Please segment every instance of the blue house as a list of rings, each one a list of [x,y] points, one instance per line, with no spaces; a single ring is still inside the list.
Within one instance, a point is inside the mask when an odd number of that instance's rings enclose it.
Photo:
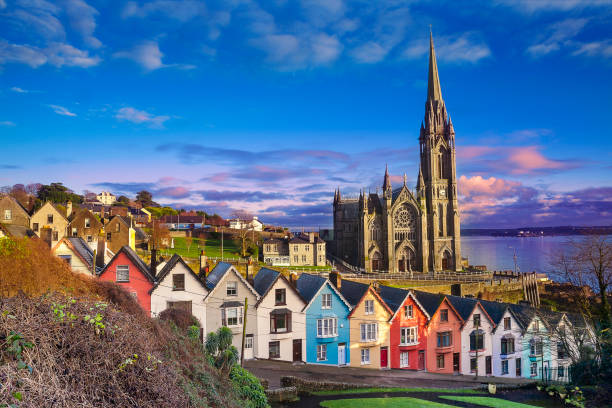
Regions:
[[[304,309],[306,316],[306,362],[314,364],[348,365],[350,361],[349,340],[350,333],[348,316],[352,307],[330,281],[329,279],[314,275],[303,273],[296,282],[297,290],[307,303]]]

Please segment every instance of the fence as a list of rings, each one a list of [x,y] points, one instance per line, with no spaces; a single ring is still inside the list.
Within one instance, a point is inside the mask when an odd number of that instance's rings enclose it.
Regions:
[[[560,366],[555,368],[543,367],[539,369],[539,378],[543,383],[548,384],[562,384],[571,383],[572,373],[571,367]]]

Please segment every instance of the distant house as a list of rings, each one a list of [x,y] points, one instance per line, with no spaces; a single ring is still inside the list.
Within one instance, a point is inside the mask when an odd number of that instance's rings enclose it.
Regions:
[[[117,200],[116,196],[109,192],[102,191],[104,192],[102,192],[96,196],[97,200],[103,204],[107,205],[111,205],[117,201]]]
[[[290,261],[288,239],[270,238],[263,241],[263,257],[264,261],[267,265],[278,266],[290,266]]]
[[[295,288],[280,272],[262,267],[253,279],[253,286],[261,297],[255,307],[257,311],[257,324],[255,357],[265,359],[277,359],[287,361],[304,361],[306,343],[305,316],[304,309],[306,302]]]
[[[53,247],[52,252],[53,254],[66,261],[73,271],[90,276],[95,276],[96,274],[94,270],[94,253],[89,244],[79,237],[64,237]],[[104,266],[103,265],[99,265],[100,269]]]
[[[326,266],[326,243],[312,231],[307,234],[298,234],[291,238],[288,243],[289,249],[290,266]]]
[[[122,246],[115,255],[99,274],[99,279],[114,282],[123,287],[137,300],[140,305],[147,313],[151,313],[151,290],[155,284],[155,278],[152,274],[150,269],[131,247],[127,246]]]
[[[206,332],[214,331],[223,326],[228,327],[234,335],[232,343],[240,352],[242,341],[242,334],[245,316],[245,299],[247,299],[248,314],[246,316],[246,337],[252,339],[245,342],[244,359],[250,359],[254,357],[254,348],[258,339],[253,337],[257,329],[257,325],[255,307],[260,297],[256,290],[246,281],[233,265],[220,261],[206,277],[206,288],[210,291],[205,299],[206,309]]]
[[[139,208],[129,208],[128,211],[129,216],[134,220],[134,224],[139,226],[143,226],[151,222],[151,213],[147,210],[143,208],[137,209]]]
[[[229,224],[229,228],[241,230],[245,229],[257,231],[263,231],[263,223],[259,221],[257,216],[254,216],[251,221],[243,220],[238,218],[230,220]]]
[[[156,277],[156,283],[150,291],[151,297],[151,312],[153,316],[157,316],[166,309],[177,308],[189,311],[192,315],[198,319],[202,328],[206,328],[206,308],[205,299],[209,291],[199,277],[185,262],[179,255],[175,254],[165,264]]]
[[[329,279],[306,273],[302,273],[297,281],[297,287],[298,291],[307,303],[304,309],[306,316],[306,362],[314,364],[325,364],[343,366],[350,364],[350,332],[348,316],[351,310],[351,306]]]
[[[48,201],[40,208],[40,209],[33,214],[30,220],[31,224],[31,229],[45,242],[52,248],[66,235],[68,221],[64,213],[57,209],[55,205]]]
[[[121,216],[114,216],[104,227],[104,235],[108,248],[116,254],[123,246],[128,246],[134,250],[136,247],[136,231],[132,227],[130,218],[125,218]]]
[[[204,216],[194,215],[189,215],[180,214],[176,215],[166,215],[161,218],[161,223],[167,228],[173,230],[186,230],[203,228],[204,224]]]
[[[24,227],[30,228],[30,216],[25,208],[13,197],[9,195],[5,195],[0,198],[0,223],[14,225],[20,225]]]
[[[79,237],[81,238],[93,249],[97,248],[98,239],[102,231],[103,224],[98,219],[90,210],[82,208],[77,210],[71,215],[69,224],[68,225],[68,236],[72,238]]]
[[[374,286],[351,281],[343,281],[339,289],[342,294],[353,307],[348,317],[350,325],[350,356],[351,366],[378,369],[385,369],[390,368],[389,356],[390,338],[390,320],[393,315],[392,311],[380,296]]]

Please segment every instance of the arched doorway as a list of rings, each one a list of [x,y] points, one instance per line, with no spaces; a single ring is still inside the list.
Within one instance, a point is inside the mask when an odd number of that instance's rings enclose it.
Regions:
[[[382,257],[380,253],[381,252],[375,251],[372,256],[371,259],[371,267],[372,271],[380,271],[382,267]]]
[[[451,255],[449,251],[444,251],[442,259],[442,270],[448,270],[453,268],[453,263]]]
[[[398,258],[398,272],[412,272],[412,266],[413,268],[415,258],[414,253],[410,248],[404,247],[400,252]]]

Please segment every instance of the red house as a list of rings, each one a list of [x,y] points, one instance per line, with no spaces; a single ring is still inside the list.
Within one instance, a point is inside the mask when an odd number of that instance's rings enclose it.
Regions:
[[[110,261],[99,274],[99,279],[114,282],[128,290],[138,301],[141,307],[150,314],[151,308],[151,296],[149,292],[154,285],[155,279],[148,266],[136,253],[133,249],[128,246],[123,246]]]
[[[394,313],[390,320],[390,367],[398,369],[426,370],[426,355],[427,341],[425,328],[430,318],[429,314],[411,291],[397,288],[382,286],[380,290],[380,295]]]

